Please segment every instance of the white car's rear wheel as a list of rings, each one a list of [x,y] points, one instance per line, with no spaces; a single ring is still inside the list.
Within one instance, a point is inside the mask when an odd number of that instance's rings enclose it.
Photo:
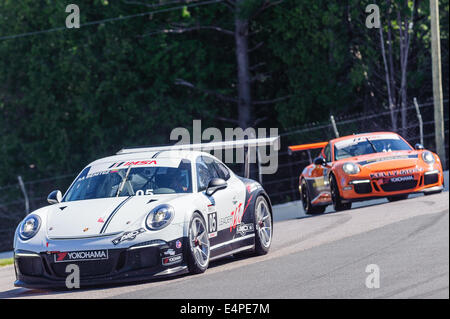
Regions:
[[[267,254],[269,250],[271,244],[272,238],[272,218],[269,207],[266,200],[263,196],[259,196],[256,201],[255,206],[255,250],[256,254],[261,255]]]
[[[210,256],[210,246],[206,224],[203,218],[198,213],[194,213],[191,219],[189,229],[189,246],[187,260],[190,273],[203,273],[208,268]]]
[[[234,256],[239,258],[251,256],[256,255],[264,255],[268,253],[271,243],[273,235],[273,229],[272,216],[270,212],[269,206],[266,200],[263,196],[259,196],[256,200],[254,210],[255,241],[255,247],[250,251],[245,251],[234,254]]]

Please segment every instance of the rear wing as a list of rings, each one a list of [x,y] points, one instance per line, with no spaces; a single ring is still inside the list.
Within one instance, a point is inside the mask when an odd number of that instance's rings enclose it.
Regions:
[[[317,142],[319,143],[315,143],[296,145],[290,146],[288,147],[290,156],[293,152],[294,152],[307,150],[323,148],[324,147],[329,143],[327,142]]]
[[[226,149],[230,149],[243,148],[264,146],[271,145],[275,145],[279,147],[279,136],[274,137],[254,139],[238,140],[218,142],[213,142],[193,144],[178,144],[166,146],[141,147],[135,148],[126,148],[121,150],[116,154],[123,154],[144,152],[161,151],[171,151],[184,150],[201,151],[205,150]]]
[[[315,143],[303,144],[298,145],[288,146],[288,154],[292,156],[293,152],[303,151],[307,151],[308,153],[309,159],[312,164],[312,161],[311,154],[310,150],[315,149],[320,149],[324,147],[329,143],[327,142],[319,142]]]
[[[208,151],[220,149],[233,149],[244,148],[245,154],[244,160],[245,170],[245,177],[248,178],[250,173],[249,153],[248,150],[251,147],[273,146],[278,151],[280,147],[279,140],[279,135],[274,137],[262,138],[239,140],[235,140],[219,142],[214,142],[191,144],[178,144],[167,146],[140,147],[134,148],[125,148],[116,153],[119,154],[124,154],[146,152],[173,151],[183,150],[200,151]]]

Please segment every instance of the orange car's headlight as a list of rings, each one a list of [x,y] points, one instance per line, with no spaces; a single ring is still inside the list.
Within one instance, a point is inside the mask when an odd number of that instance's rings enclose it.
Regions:
[[[435,163],[435,159],[432,153],[428,151],[426,151],[422,153],[422,158],[424,162],[430,165]]]
[[[342,166],[343,170],[346,174],[350,174],[350,175],[359,173],[360,172],[360,168],[357,164],[350,162],[346,163]]]

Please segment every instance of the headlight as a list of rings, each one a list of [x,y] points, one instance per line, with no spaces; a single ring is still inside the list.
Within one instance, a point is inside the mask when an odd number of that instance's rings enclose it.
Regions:
[[[343,164],[343,169],[346,174],[356,174],[360,172],[360,170],[359,166],[354,163],[350,162]]]
[[[422,157],[423,161],[427,163],[428,164],[434,164],[435,160],[435,159],[431,152],[427,151],[426,151],[422,153]]]
[[[172,220],[174,216],[174,210],[172,206],[165,204],[156,207],[149,213],[146,219],[146,227],[150,230],[158,230],[163,228],[167,226]]]
[[[41,222],[39,217],[35,215],[33,215],[25,218],[25,219],[20,226],[19,230],[19,234],[21,238],[21,239],[26,240],[31,239],[39,230]]]

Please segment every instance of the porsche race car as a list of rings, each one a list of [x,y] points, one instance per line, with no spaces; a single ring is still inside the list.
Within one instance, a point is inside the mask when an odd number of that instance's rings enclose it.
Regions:
[[[421,192],[427,195],[443,191],[444,176],[441,163],[437,154],[427,150],[419,143],[414,148],[398,134],[389,132],[377,132],[340,137],[326,142],[289,146],[291,152],[322,148],[319,156],[303,170],[299,178],[299,189],[304,210],[308,214],[316,214],[323,213],[328,205],[332,204],[336,211],[351,209],[352,202],[376,198],[385,197],[390,201],[395,201],[407,198],[410,193]]]
[[[196,145],[188,145],[192,150],[175,149],[171,147],[131,149],[121,151],[116,155],[96,160],[85,167],[77,177],[64,195],[59,191],[53,191],[48,197],[50,205],[39,209],[28,215],[18,226],[15,233],[14,252],[16,277],[15,286],[36,288],[66,286],[67,265],[74,264],[79,267],[80,286],[117,282],[133,281],[187,273],[203,273],[211,261],[228,255],[252,253],[259,255],[266,254],[271,246],[273,223],[271,201],[261,185],[255,181],[235,175],[226,165],[210,154],[196,150]],[[259,146],[274,143],[275,138],[255,139]],[[220,147],[234,142],[220,142]],[[209,142],[200,146],[211,148]],[[247,139],[244,144],[249,145],[252,141]]]

